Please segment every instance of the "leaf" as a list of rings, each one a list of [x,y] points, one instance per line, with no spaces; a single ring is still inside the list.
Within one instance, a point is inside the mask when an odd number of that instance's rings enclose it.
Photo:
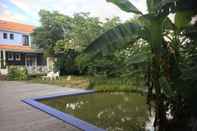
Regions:
[[[192,20],[193,12],[191,11],[177,11],[175,17],[175,25],[178,26],[176,27],[180,29],[185,27],[189,25],[191,20]]]
[[[146,37],[148,33],[147,32],[143,27],[137,24],[128,23],[122,24],[108,31],[102,35],[94,41],[87,47],[82,56],[77,59],[80,61],[86,61],[95,57],[96,55],[101,54],[104,56],[108,55],[116,50],[126,47],[129,44],[134,42],[140,37],[146,39],[148,39],[144,37]]]
[[[154,13],[156,9],[156,5],[158,4],[160,0],[147,0],[147,5],[149,13]]]
[[[99,52],[103,54],[103,55],[108,54],[116,49],[120,49],[124,47],[130,43],[135,42],[139,37],[139,36],[143,37],[142,34],[144,33],[144,29],[143,27],[138,25],[139,24],[125,23],[127,24],[122,24],[108,31],[94,41],[85,51],[85,53],[88,52],[93,52],[96,54]]]
[[[130,0],[107,0],[107,2],[110,2],[116,5],[121,9],[124,11],[129,12],[137,13],[138,14],[142,14],[142,12],[141,12],[130,2],[128,1]]]
[[[182,29],[186,27],[190,24],[191,21],[193,16],[197,15],[197,10],[196,6],[197,2],[196,0],[179,0],[176,4],[176,10],[175,21],[175,25],[180,29]]]
[[[171,21],[169,17],[165,17],[167,18],[163,21],[163,28],[169,30],[175,30],[176,28],[175,24]]]
[[[183,70],[183,75],[181,77],[186,80],[193,80],[197,81],[197,73],[193,73],[196,72],[197,72],[197,65],[193,65],[195,66],[192,66],[187,69]]]
[[[142,25],[148,29],[150,34],[149,35],[150,37],[146,39],[151,45],[152,49],[159,54],[161,48],[162,38],[163,38],[162,36],[162,32],[163,30],[162,29],[163,23],[165,19],[165,16],[158,16],[150,14],[146,14],[148,15],[144,15],[139,18],[142,23]]]
[[[156,5],[157,7],[157,9],[161,9],[171,4],[173,4],[178,1],[180,0],[160,0],[160,2]]]
[[[152,13],[158,13],[158,11],[160,15],[166,15],[166,16],[170,13],[175,13],[177,3],[176,5],[176,3],[180,1],[183,2],[180,0],[147,0],[147,4],[149,12]]]
[[[148,54],[144,54],[142,53],[135,56],[132,56],[129,60],[128,65],[130,66],[134,64],[142,64],[147,63],[149,57]]]

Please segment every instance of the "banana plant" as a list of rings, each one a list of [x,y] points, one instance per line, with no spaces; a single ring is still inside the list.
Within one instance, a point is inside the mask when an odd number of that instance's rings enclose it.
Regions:
[[[175,24],[177,24],[176,28],[180,29],[186,25],[190,22],[192,16],[190,12],[179,10],[182,7],[179,8],[175,6],[179,5],[183,5],[178,3],[183,0],[147,0],[147,9],[149,13],[145,14],[138,9],[128,0],[106,0],[114,4],[124,11],[137,14],[139,17],[139,23],[125,23],[118,26],[108,31],[99,37],[88,46],[82,55],[77,60],[83,63],[85,61],[90,60],[94,58],[99,54],[103,55],[107,55],[113,52],[118,49],[124,48],[130,44],[133,43],[139,39],[143,39],[150,44],[151,50],[152,55],[151,56],[149,75],[148,94],[153,96],[154,103],[155,117],[154,126],[157,131],[165,131],[167,124],[167,120],[166,113],[168,109],[165,105],[164,97],[162,93],[164,89],[163,88],[161,82],[161,77],[163,76],[162,71],[163,71],[162,62],[163,62],[162,51],[164,40],[164,32],[168,29],[176,26],[171,22],[168,16],[171,13],[177,13],[175,19],[176,17]],[[184,19],[184,22],[179,22],[180,19]],[[183,17],[184,16],[188,18],[186,21]]]

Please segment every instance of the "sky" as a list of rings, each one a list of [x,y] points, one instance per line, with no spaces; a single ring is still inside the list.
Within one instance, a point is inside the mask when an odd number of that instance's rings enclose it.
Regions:
[[[39,26],[40,25],[38,13],[40,9],[43,9],[51,11],[58,11],[63,14],[71,16],[75,13],[84,12],[90,12],[90,15],[96,17],[100,18],[100,20],[104,20],[107,18],[111,18],[115,16],[118,16],[123,21],[127,20],[133,17],[133,13],[127,13],[122,11],[116,6],[111,3],[106,2],[106,0],[0,0],[0,19],[10,21],[24,23],[32,25]],[[130,0],[137,8],[143,12],[146,12],[146,0]]]

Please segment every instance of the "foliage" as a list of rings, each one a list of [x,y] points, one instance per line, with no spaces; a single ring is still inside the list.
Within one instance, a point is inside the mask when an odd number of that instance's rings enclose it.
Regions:
[[[70,27],[70,31],[63,37],[65,38],[60,40],[55,43],[54,49],[57,54],[60,52],[65,52],[70,49],[74,49],[75,51],[80,52],[84,50],[89,44],[104,32],[116,26],[120,23],[120,21],[118,17],[115,17],[111,19],[107,19],[105,23],[99,21],[99,19],[95,17],[91,17],[90,18],[89,13],[77,13],[79,14],[75,14],[73,18],[69,18],[72,22],[68,24]]]
[[[103,56],[109,55],[110,53],[112,54],[114,50],[115,50],[118,48],[123,48],[127,46],[130,43],[134,42],[138,39],[139,35],[143,37],[144,37],[146,30],[140,26],[139,26],[136,24],[128,23],[124,23],[126,24],[121,24],[114,28],[104,33],[104,35],[103,35],[97,39],[89,46],[84,50],[84,54],[82,54],[82,56],[78,58],[78,62],[80,63],[84,63],[99,54]],[[90,54],[92,55],[87,55]],[[97,44],[98,43],[100,44]]]
[[[57,54],[59,61],[58,59],[59,66],[58,66],[62,72],[62,74],[79,74],[79,69],[75,62],[74,62],[76,55],[77,55],[82,51],[95,39],[102,33],[114,27],[119,24],[120,21],[119,18],[115,17],[111,19],[106,19],[108,20],[104,23],[100,22],[98,18],[90,17],[88,13],[82,13],[78,14],[75,14],[73,18],[72,19],[72,24],[71,29],[68,35],[62,40],[57,41],[54,47],[55,54]],[[95,63],[91,61],[90,63],[86,63],[87,66],[88,64],[88,70],[92,70],[94,67],[92,66],[97,66],[98,63],[95,62]],[[85,73],[84,70],[80,70],[80,73]],[[104,59],[101,60],[104,62]],[[74,55],[71,54],[75,53],[74,54]]]
[[[87,66],[86,72],[88,75],[97,76],[101,76],[114,77],[119,75],[121,73],[117,73],[121,70],[119,70],[121,64],[120,63],[116,57],[112,56],[108,56],[106,57],[97,57],[97,59],[91,61],[86,64],[85,67]]]
[[[41,26],[36,28],[32,34],[32,43],[40,48],[43,48],[47,51],[45,52],[47,56],[53,56],[54,54],[53,47],[54,47],[56,42],[59,40],[63,39],[65,34],[69,31],[70,28],[68,24],[67,23],[71,22],[69,21],[69,17],[63,15],[55,11],[54,12],[50,12],[45,10],[40,10],[39,14],[41,18],[40,17],[41,25]]]
[[[106,22],[102,23],[102,27],[104,33],[105,32],[119,25],[121,22],[119,17],[114,17],[110,19],[106,19]]]
[[[28,73],[26,68],[24,67],[16,67],[12,66],[14,67],[9,67],[8,72],[8,77],[7,75],[8,80],[27,80],[28,78]]]
[[[144,92],[143,87],[143,82],[136,82],[136,79],[133,77],[130,78],[126,77],[112,77],[108,78],[110,77],[101,76],[97,76],[95,77],[91,77],[90,79],[90,83],[89,88],[93,88],[97,90],[97,91],[104,92],[115,92],[119,91],[122,92],[120,91],[129,92],[138,92],[142,93]]]
[[[106,22],[102,22],[96,17],[90,17],[90,13],[78,13],[73,15],[75,16],[72,17],[61,14],[56,11],[52,12],[44,10],[40,10],[39,14],[40,18],[41,26],[37,27],[32,34],[32,41],[33,45],[37,45],[40,48],[44,48],[47,53],[47,55],[53,55],[57,53],[59,51],[58,48],[63,49],[63,51],[71,48],[77,50],[77,51],[81,51],[87,47],[91,42],[104,32],[116,26],[120,23],[119,17],[115,17],[111,19],[106,19]]]
[[[40,76],[32,77],[27,81],[29,82],[47,84],[56,85],[64,87],[78,88],[93,89],[94,89],[99,92],[115,92],[119,91],[128,92],[136,92],[143,93],[143,83],[139,82],[137,83],[135,79],[136,78],[120,77],[112,77],[110,78],[102,76],[90,76],[80,75],[78,76],[71,75],[67,76],[61,76],[60,79],[54,80],[53,81],[49,80],[44,80],[40,79]],[[70,78],[68,81],[68,77],[70,77]]]
[[[112,54],[114,51],[119,50],[133,44],[140,38],[144,39],[149,44],[150,48],[147,48],[150,50],[149,57],[145,59],[145,55],[139,56],[135,59],[131,59],[131,63],[140,64],[144,64],[146,68],[144,71],[146,78],[146,84],[148,88],[148,95],[147,99],[150,106],[154,107],[155,113],[155,120],[154,125],[156,130],[160,131],[173,130],[171,131],[187,130],[191,130],[195,128],[195,124],[191,121],[197,121],[197,117],[194,117],[196,113],[193,99],[196,93],[192,92],[197,90],[193,87],[196,83],[195,76],[190,70],[195,69],[196,63],[196,56],[194,52],[187,52],[190,50],[195,51],[196,48],[182,49],[185,45],[195,44],[195,40],[188,36],[188,32],[184,36],[184,29],[189,26],[192,17],[197,14],[196,9],[192,3],[197,3],[193,0],[186,1],[180,0],[147,0],[147,4],[149,13],[144,15],[132,4],[127,0],[107,0],[115,4],[125,11],[140,14],[139,18],[139,22],[121,24],[118,26],[108,31],[92,42],[92,44],[85,49],[84,54],[77,58],[79,63],[85,63],[100,55],[105,57]],[[175,13],[175,24],[173,24],[167,16],[171,13]],[[170,120],[167,116],[168,110],[173,117]],[[194,34],[197,32],[190,32],[189,34]],[[153,100],[154,105],[150,104]],[[191,82],[191,86],[187,84]],[[190,27],[189,31],[191,31]]]
[[[102,33],[102,26],[101,28],[102,23],[100,22],[98,18],[94,17],[90,17],[89,14],[90,13],[77,13],[79,14],[75,14],[71,21],[72,21],[71,28],[71,30],[66,38],[67,39],[71,40],[71,43],[79,47],[78,50],[81,51],[86,48],[89,44],[90,43],[98,36]]]
[[[119,17],[115,17],[111,19],[106,19],[106,22],[101,22],[98,18],[94,17],[90,17],[89,13],[80,13],[74,14],[74,16],[73,17],[67,16],[65,16],[55,11],[54,12],[50,12],[45,10],[41,10],[39,14],[41,18],[40,20],[41,22],[41,26],[36,28],[32,34],[33,42],[34,46],[36,44],[39,48],[43,48],[45,56],[54,56],[58,58],[56,64],[57,68],[60,70],[61,74],[75,74],[75,75],[80,73],[79,70],[78,66],[76,65],[74,61],[76,56],[81,52],[94,40],[103,33],[116,26],[120,23]],[[89,65],[90,66],[92,65],[92,61]]]
[[[80,71],[78,65],[76,65],[74,59],[75,61],[75,59],[78,54],[75,50],[72,49],[68,50],[68,51],[64,53],[59,53],[61,54],[57,55],[57,60],[55,64],[56,68],[60,71],[61,75],[66,75],[64,74],[71,75],[79,75],[80,73]]]
[[[131,3],[127,0],[108,0],[106,1],[111,2],[117,5],[119,5],[119,7],[123,10],[127,12],[132,12],[141,14],[141,12]]]

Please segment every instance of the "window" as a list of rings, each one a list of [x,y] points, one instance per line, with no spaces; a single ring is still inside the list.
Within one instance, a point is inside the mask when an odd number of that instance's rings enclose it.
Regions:
[[[7,39],[7,33],[3,33],[3,38],[6,39]]]
[[[15,56],[15,60],[18,61],[22,60],[21,59],[21,54],[17,53]]]
[[[9,61],[13,61],[14,59],[13,53],[9,52],[8,53],[8,59]]]
[[[14,38],[14,34],[10,34],[10,39],[13,40]]]
[[[29,44],[29,36],[27,35],[23,35],[23,45],[28,46]]]

